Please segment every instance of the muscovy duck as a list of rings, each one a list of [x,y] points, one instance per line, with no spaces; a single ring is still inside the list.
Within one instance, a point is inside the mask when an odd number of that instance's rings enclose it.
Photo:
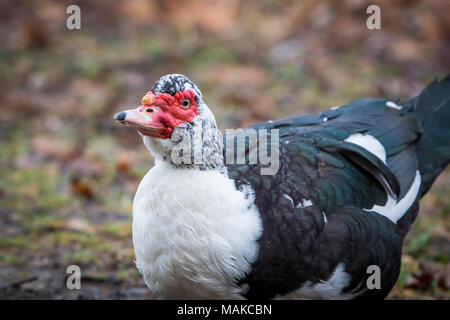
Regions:
[[[403,240],[417,215],[421,199],[450,160],[450,76],[430,84],[419,96],[403,103],[380,99],[361,98],[315,115],[291,117],[276,121],[257,123],[244,130],[229,132],[222,138],[213,115],[205,103],[199,88],[184,75],[171,74],[162,77],[142,99],[142,106],[115,114],[115,120],[136,126],[145,144],[155,159],[155,164],[140,183],[133,204],[133,240],[137,267],[155,299],[270,299],[274,298],[337,299],[384,298],[394,285],[399,274]],[[278,161],[271,172],[263,172],[268,162],[254,161],[257,148],[265,147]],[[379,286],[369,288],[370,266],[378,266],[380,273]],[[237,159],[242,149],[248,155]]]

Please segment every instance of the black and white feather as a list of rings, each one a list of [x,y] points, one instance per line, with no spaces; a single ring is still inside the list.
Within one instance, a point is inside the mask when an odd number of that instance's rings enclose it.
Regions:
[[[402,242],[417,215],[420,200],[450,160],[450,76],[440,81],[435,81],[416,98],[403,103],[382,99],[357,99],[344,106],[328,110],[316,115],[292,117],[280,120],[254,124],[251,129],[279,130],[279,169],[275,175],[260,175],[260,164],[224,164],[227,141],[247,141],[237,137],[246,131],[225,136],[223,144],[219,134],[213,136],[208,146],[223,151],[223,157],[214,157],[214,167],[173,166],[169,157],[157,157],[162,152],[170,151],[175,145],[153,138],[147,138],[146,144],[158,160],[140,184],[133,207],[133,237],[138,267],[155,298],[242,298],[257,299],[290,298],[333,299],[384,298],[395,284],[400,270]],[[198,95],[202,121],[210,121],[210,127],[217,130],[214,117],[202,99],[201,93],[192,82],[182,75],[167,75],[157,82],[152,91],[174,94],[181,90],[191,89]],[[369,275],[367,268],[374,265],[381,269],[381,289],[370,289],[365,285]],[[254,146],[246,143],[247,152],[252,154]]]

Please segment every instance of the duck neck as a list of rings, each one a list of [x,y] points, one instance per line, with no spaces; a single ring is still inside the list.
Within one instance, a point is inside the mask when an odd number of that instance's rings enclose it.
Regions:
[[[151,137],[143,136],[144,143],[155,158],[157,162],[164,161],[177,168],[186,168],[202,170],[218,170],[225,173],[226,169],[224,162],[223,149],[224,147],[221,133],[217,128],[216,124],[202,117],[197,117],[191,122],[182,124],[175,128],[170,139],[160,139]]]

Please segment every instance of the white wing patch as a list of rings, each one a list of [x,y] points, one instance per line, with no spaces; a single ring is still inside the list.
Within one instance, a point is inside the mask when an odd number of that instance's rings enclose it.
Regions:
[[[414,202],[418,194],[421,183],[420,171],[417,171],[414,181],[407,193],[399,202],[392,191],[388,187],[387,192],[388,199],[384,206],[375,205],[370,209],[363,209],[366,211],[373,211],[387,217],[388,218],[395,223],[404,215]],[[382,144],[377,139],[370,135],[364,135],[360,133],[356,133],[349,136],[345,141],[358,145],[376,156],[386,164],[386,152]],[[385,187],[390,185],[384,183]],[[380,176],[383,180],[384,177]],[[391,103],[395,105],[392,101]]]
[[[386,106],[390,108],[392,108],[398,110],[402,110],[402,106],[400,106],[395,103],[391,101],[387,101],[389,102],[386,102]]]
[[[384,147],[383,146],[377,139],[370,135],[364,135],[360,133],[356,133],[351,135],[346,139],[344,141],[352,143],[357,145],[365,149],[377,157],[386,164],[386,152]]]
[[[311,281],[307,281],[302,287],[286,295],[277,295],[274,299],[327,299],[344,300],[351,299],[358,294],[347,293],[343,293],[342,290],[347,287],[351,280],[350,274],[346,273],[344,262],[337,265],[335,270],[328,280],[313,284]]]
[[[420,172],[416,171],[415,179],[407,193],[400,201],[396,201],[392,196],[388,195],[388,199],[384,206],[375,205],[370,209],[363,209],[366,211],[373,211],[386,217],[395,223],[403,216],[412,205],[416,199],[419,192],[420,187],[421,183],[421,179]]]

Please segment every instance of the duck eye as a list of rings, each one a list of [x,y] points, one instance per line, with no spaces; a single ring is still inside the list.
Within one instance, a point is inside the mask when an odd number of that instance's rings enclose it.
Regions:
[[[188,99],[184,99],[181,105],[182,105],[182,107],[186,109],[189,108],[190,104],[190,100]]]

